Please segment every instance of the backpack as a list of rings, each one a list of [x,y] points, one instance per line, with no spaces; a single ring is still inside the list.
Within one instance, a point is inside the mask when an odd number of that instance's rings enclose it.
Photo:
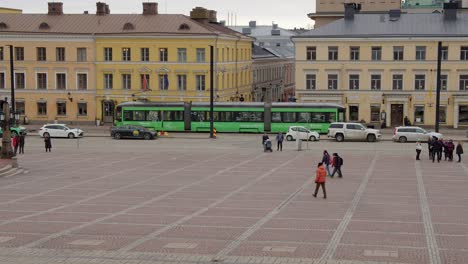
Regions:
[[[343,159],[340,157],[338,157],[338,162],[339,166],[343,166],[344,162],[343,164]]]

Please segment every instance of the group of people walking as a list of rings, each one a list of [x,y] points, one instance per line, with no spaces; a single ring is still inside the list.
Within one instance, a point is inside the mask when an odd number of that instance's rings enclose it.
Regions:
[[[448,140],[438,139],[434,137],[428,140],[428,148],[429,158],[433,163],[437,160],[438,163],[442,160],[442,156],[444,156],[445,161],[453,161],[454,157],[454,152],[458,155],[458,162],[461,162],[461,156],[463,153],[463,147],[460,141],[455,147],[455,145],[452,140]],[[422,146],[420,142],[417,142],[416,147],[416,160],[420,160],[420,154],[422,151]]]
[[[316,186],[313,196],[316,197],[321,186],[323,193],[324,197],[322,198],[326,199],[327,197],[325,184],[327,176],[333,178],[336,172],[338,173],[338,177],[342,178],[343,177],[341,169],[343,165],[343,158],[336,153],[334,153],[331,157],[327,150],[323,151],[322,161],[318,163],[316,171],[316,176],[315,180]],[[333,172],[331,172],[330,168],[333,168]]]
[[[20,132],[18,136],[15,132],[13,135],[12,140],[12,145],[14,152],[15,157],[18,153],[18,149],[19,150],[19,154],[24,154],[25,138],[25,136],[23,132]]]
[[[262,144],[264,147],[264,151],[267,152],[272,152],[272,143],[269,137],[265,132],[262,137]],[[282,144],[284,140],[284,134],[281,132],[280,132],[276,135],[277,147],[277,151],[282,151]]]

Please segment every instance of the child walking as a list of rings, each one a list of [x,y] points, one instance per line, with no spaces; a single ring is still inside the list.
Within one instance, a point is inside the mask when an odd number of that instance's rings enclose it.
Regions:
[[[326,199],[327,198],[325,185],[327,174],[322,162],[321,161],[318,165],[316,172],[316,180],[315,178],[316,187],[315,192],[313,196],[316,197],[320,186],[321,186],[323,191],[324,197],[322,198]]]

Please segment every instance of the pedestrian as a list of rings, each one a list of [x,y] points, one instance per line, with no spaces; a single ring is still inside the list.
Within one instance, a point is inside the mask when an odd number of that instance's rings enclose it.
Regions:
[[[262,145],[265,145],[266,140],[270,138],[269,137],[265,131],[262,137]]]
[[[20,132],[19,139],[19,152],[20,154],[24,154],[25,137],[25,136],[23,132]]]
[[[322,162],[319,162],[316,171],[316,177],[315,179],[316,187],[315,191],[313,195],[315,197],[317,197],[318,191],[321,185],[324,196],[323,198],[325,199],[327,198],[325,185],[326,179],[326,172]]]
[[[51,150],[52,144],[51,139],[49,135],[48,135],[44,137],[45,146],[46,152],[51,152]]]
[[[445,162],[446,161],[449,159],[449,154],[448,141],[441,140],[443,148],[444,158]]]
[[[343,160],[337,153],[333,153],[333,156],[332,165],[334,168],[334,169],[331,175],[331,178],[333,178],[336,172],[337,173],[338,171],[338,175],[341,179],[343,177],[342,173],[341,168],[343,165]]]
[[[331,176],[330,167],[331,162],[331,158],[327,150],[324,150],[322,160],[323,165],[324,165],[327,172],[327,176]]]
[[[453,155],[455,148],[455,144],[454,146],[453,140],[452,141],[451,138],[447,144],[448,151],[449,161],[453,161]]]
[[[416,160],[420,160],[420,154],[422,150],[422,146],[420,142],[418,141],[417,140],[416,147],[416,151],[417,155],[416,156]]]
[[[433,155],[432,162],[434,163],[437,155],[437,162],[439,162],[439,164],[442,157],[443,144],[441,139],[439,140],[436,139],[438,138],[435,138],[433,144]]]
[[[404,118],[404,126],[410,126],[411,124],[411,123],[408,117],[406,115]]]
[[[458,157],[458,161],[460,164],[461,160],[461,156],[464,152],[463,153],[463,148],[461,142],[459,141],[456,147],[456,153]]]
[[[280,132],[276,135],[277,147],[277,151],[282,151],[282,144],[284,140],[284,136],[282,132]]]
[[[18,136],[17,137],[16,133],[13,134],[12,142],[12,146],[14,150],[14,154],[15,156],[17,155],[18,147],[19,147]]]
[[[434,155],[433,149],[433,145],[434,141],[432,137],[429,137],[428,141],[428,145],[429,159],[432,160],[433,158],[433,153]]]

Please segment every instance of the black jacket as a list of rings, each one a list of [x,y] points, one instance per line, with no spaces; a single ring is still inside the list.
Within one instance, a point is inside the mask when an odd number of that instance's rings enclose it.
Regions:
[[[463,148],[461,144],[458,144],[456,148],[456,154],[463,154]]]
[[[442,142],[438,141],[434,141],[433,144],[433,150],[436,151],[442,151],[443,147],[443,146]]]

